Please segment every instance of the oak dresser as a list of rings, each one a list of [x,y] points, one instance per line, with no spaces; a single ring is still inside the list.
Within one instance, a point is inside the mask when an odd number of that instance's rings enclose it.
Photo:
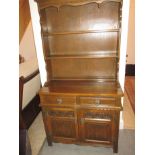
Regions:
[[[118,80],[118,74],[121,28],[121,16],[122,0],[35,0],[38,5],[38,9],[40,16],[41,32],[43,47],[44,58],[46,65],[47,77],[47,81],[44,86],[40,91],[40,95],[43,118],[48,144],[52,146],[52,142],[71,143],[83,145],[101,145],[113,148],[113,152],[118,152],[119,123],[120,111],[122,110],[121,99],[123,93]]]

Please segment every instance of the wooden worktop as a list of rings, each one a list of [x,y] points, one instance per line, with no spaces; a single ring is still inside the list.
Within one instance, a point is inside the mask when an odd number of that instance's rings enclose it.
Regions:
[[[48,93],[55,94],[76,95],[80,95],[85,96],[83,95],[91,96],[95,95],[104,96],[110,96],[115,97],[115,96],[119,97],[123,96],[123,92],[121,88],[119,83],[117,82],[103,82],[89,81],[81,80],[83,81],[68,80],[70,81],[64,80],[52,80],[45,84],[45,88],[44,86],[40,91],[40,94],[50,94]]]

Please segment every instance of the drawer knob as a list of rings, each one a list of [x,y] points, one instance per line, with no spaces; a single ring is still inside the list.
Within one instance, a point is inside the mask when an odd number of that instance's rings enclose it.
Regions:
[[[58,104],[62,104],[62,99],[59,98],[57,99],[56,100]]]
[[[98,98],[96,101],[97,106],[98,105],[100,104],[100,100]]]

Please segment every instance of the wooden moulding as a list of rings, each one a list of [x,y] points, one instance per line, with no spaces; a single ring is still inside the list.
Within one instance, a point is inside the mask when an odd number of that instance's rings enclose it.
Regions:
[[[48,1],[42,0],[33,0],[35,1],[39,4],[39,8],[41,9],[45,9],[45,8],[53,6],[53,7],[57,7],[59,11],[59,9],[60,7],[66,5],[74,6],[78,6],[87,4],[92,3],[97,3],[100,8],[100,4],[104,2],[111,2],[109,1],[114,2],[122,2],[122,0],[46,0]]]
[[[67,32],[59,32],[47,33],[43,33],[43,36],[47,36],[60,35],[65,35],[78,34],[92,33],[97,33],[110,32],[119,32],[119,29],[105,29],[103,30],[89,30],[81,31]]]
[[[64,80],[58,81],[60,80],[52,80],[45,84],[47,85],[41,89],[39,93],[40,93],[40,97],[42,95],[63,95],[68,96],[66,95],[73,96],[87,96],[94,97],[92,96],[105,97],[121,97],[123,96],[123,92],[120,86],[119,82],[99,82],[86,80],[80,81],[69,80],[71,81]]]

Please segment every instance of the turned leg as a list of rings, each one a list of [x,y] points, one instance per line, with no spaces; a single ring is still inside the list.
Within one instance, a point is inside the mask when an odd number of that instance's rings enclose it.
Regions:
[[[113,145],[113,153],[118,153],[118,142],[115,142]]]
[[[51,136],[47,136],[47,138],[48,146],[52,146],[52,141],[50,137]]]
[[[49,115],[48,117],[48,112],[46,110],[42,109],[43,120],[46,134],[48,145],[48,146],[52,146],[52,139],[51,126],[50,127],[49,122],[51,122]]]
[[[115,127],[114,133],[113,146],[113,153],[118,153],[118,144],[119,130],[119,119],[120,115],[118,111],[117,113],[116,111],[114,119]]]

